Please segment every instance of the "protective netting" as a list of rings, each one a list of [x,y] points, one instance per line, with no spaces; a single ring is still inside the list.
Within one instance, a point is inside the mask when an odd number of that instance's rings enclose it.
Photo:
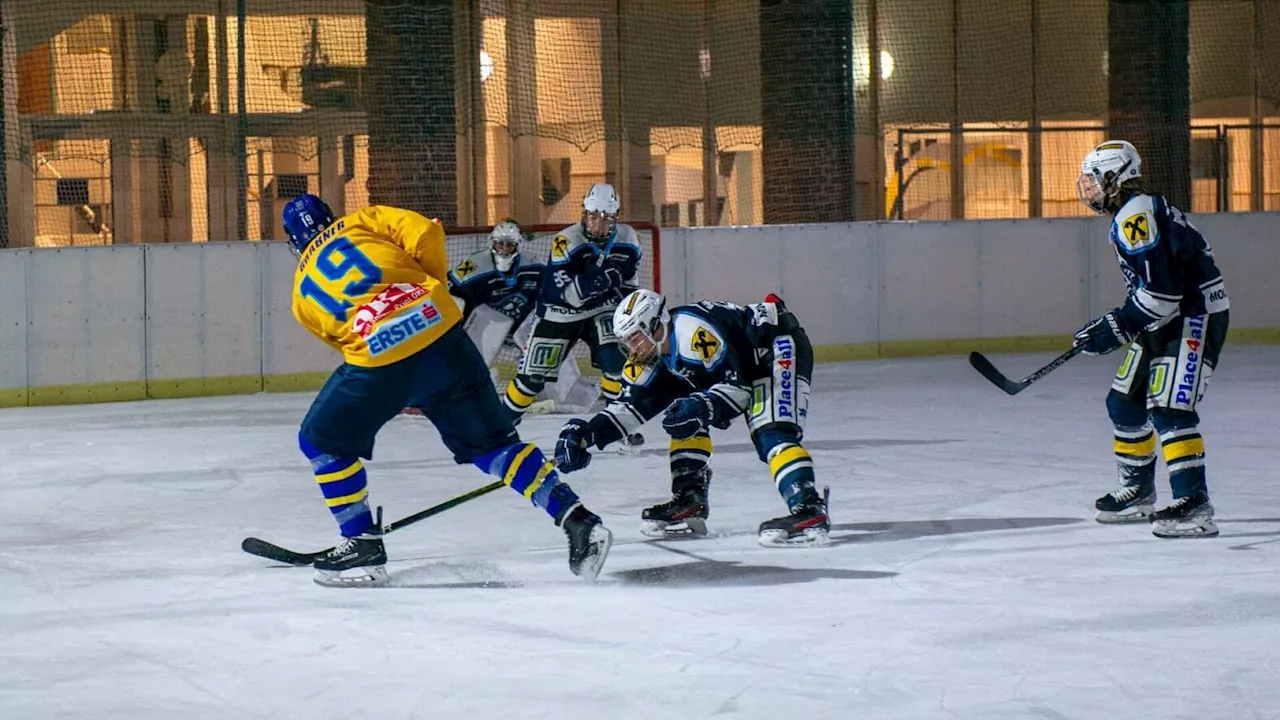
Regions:
[[[1280,46],[1264,41],[1280,33],[1280,4],[1271,0],[652,0],[244,0],[242,17],[234,0],[8,0],[4,5],[4,128],[10,245],[46,245],[282,238],[278,210],[301,190],[320,194],[340,211],[375,202],[407,206],[457,223],[488,224],[508,215],[549,223],[571,222],[590,183],[609,179],[623,194],[624,214],[672,226],[892,218],[931,219],[1079,214],[1073,183],[1080,156],[1107,135],[1126,134],[1196,211],[1280,208],[1280,174],[1269,172],[1280,152]]]
[[[628,223],[636,230],[641,247],[641,258],[634,281],[638,286],[661,291],[659,271],[661,252],[660,230],[655,224],[637,221]],[[490,246],[489,234],[493,226],[448,228],[447,250],[450,262],[455,266],[469,255]],[[566,224],[522,226],[524,232],[532,234],[533,238],[522,243],[521,250],[522,261],[545,263],[549,260],[552,240]],[[505,390],[506,383],[513,377],[520,358],[520,350],[508,347],[502,350],[493,364],[493,375],[498,391]],[[579,343],[572,349],[569,361],[575,362],[586,375],[594,372],[589,367],[589,356],[585,344]]]

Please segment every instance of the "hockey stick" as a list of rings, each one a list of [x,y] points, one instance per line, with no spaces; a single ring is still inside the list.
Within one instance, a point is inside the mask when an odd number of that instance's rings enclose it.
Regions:
[[[244,552],[288,565],[299,566],[309,566],[335,548],[331,547],[310,553],[293,551],[255,537],[248,537],[243,540],[241,547]],[[459,505],[504,487],[504,481],[496,481],[489,484],[393,522],[381,528],[380,534],[387,534],[448,510]],[[378,508],[379,524],[382,508]]]
[[[1012,381],[999,371],[985,356],[977,352],[970,352],[969,363],[984,377],[1009,395],[1015,395],[1082,352],[1083,346],[1074,346],[1069,350],[1062,354],[1049,363],[1020,381]]]

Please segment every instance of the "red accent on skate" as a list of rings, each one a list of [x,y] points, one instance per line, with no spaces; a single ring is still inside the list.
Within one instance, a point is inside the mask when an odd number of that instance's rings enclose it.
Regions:
[[[782,302],[780,297],[773,293],[769,293],[765,298],[765,302],[778,304]]]
[[[821,515],[806,520],[793,526],[794,530],[800,530],[819,525],[827,521],[827,516]]]
[[[673,517],[671,522],[683,520],[696,515],[701,510],[705,509],[705,506],[699,505]]]

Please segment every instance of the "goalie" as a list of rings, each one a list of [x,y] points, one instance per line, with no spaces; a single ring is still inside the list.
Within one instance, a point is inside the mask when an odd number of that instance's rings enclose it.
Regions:
[[[620,298],[631,289],[642,251],[634,228],[616,222],[620,205],[616,191],[610,184],[596,183],[584,197],[581,221],[562,230],[553,240],[549,264],[544,271],[534,319],[516,377],[507,385],[503,402],[512,420],[518,423],[548,382],[557,380],[562,365],[577,342],[584,341],[589,345],[592,365],[601,371],[600,389],[607,403],[616,400],[621,392],[624,357],[613,331],[613,312]]]
[[[463,303],[464,328],[479,349],[487,365],[491,366],[504,345],[519,349],[521,331],[534,308],[545,265],[538,263],[521,263],[521,243],[528,238],[514,220],[507,220],[494,227],[490,234],[488,248],[468,256],[448,273],[449,292]]]
[[[556,445],[556,463],[563,474],[587,467],[592,444],[601,449],[625,437],[646,421],[666,410],[661,424],[671,437],[670,456],[673,500],[644,509],[642,533],[655,538],[675,534],[705,534],[709,510],[707,495],[711,473],[707,465],[713,449],[709,428],[727,429],[736,417],[744,415],[760,460],[768,464],[777,489],[791,512],[759,525],[759,543],[767,547],[818,546],[828,545],[829,522],[826,498],[817,493],[812,459],[801,443],[807,411],[813,356],[808,337],[796,318],[775,295],[750,306],[705,301],[668,310],[662,295],[642,288],[627,295],[613,315],[615,331],[629,354],[624,373],[627,385],[624,395],[588,420],[572,419],[562,430]]]

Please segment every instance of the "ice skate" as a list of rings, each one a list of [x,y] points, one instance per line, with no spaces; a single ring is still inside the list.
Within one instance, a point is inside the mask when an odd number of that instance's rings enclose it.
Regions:
[[[646,508],[642,512],[641,534],[647,537],[657,538],[686,536],[701,537],[707,534],[706,518],[710,515],[707,494],[711,472],[709,468],[700,473],[678,477],[673,480],[673,497],[669,501]]]
[[[1097,512],[1094,520],[1103,524],[1115,524],[1134,523],[1146,521],[1153,511],[1156,495],[1154,483],[1123,485],[1096,500],[1095,505]]]
[[[1214,509],[1207,495],[1203,491],[1177,499],[1167,507],[1150,514],[1149,519],[1152,525],[1152,532],[1155,536],[1168,539],[1185,538],[1199,538],[1216,537],[1220,532],[1213,521]]]
[[[635,455],[639,453],[645,440],[643,435],[637,432],[629,435],[621,439],[617,445],[618,452],[623,455]]]
[[[579,503],[564,518],[562,525],[569,542],[569,566],[571,571],[588,582],[595,581],[608,555],[612,542],[612,534],[602,523],[599,517],[589,511]]]
[[[390,581],[385,566],[387,559],[382,538],[371,534],[364,534],[359,536],[347,538],[328,553],[314,562],[313,566],[317,572],[313,580],[318,584],[329,587],[376,587]]]
[[[765,547],[787,548],[792,547],[826,547],[830,544],[829,534],[830,526],[826,497],[819,497],[815,491],[809,490],[810,496],[794,506],[788,515],[763,522],[759,529],[759,544]]]

